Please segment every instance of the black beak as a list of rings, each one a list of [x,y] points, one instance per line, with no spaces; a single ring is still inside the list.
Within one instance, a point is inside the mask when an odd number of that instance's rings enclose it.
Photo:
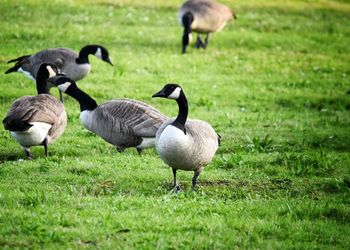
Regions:
[[[59,78],[61,77],[65,77],[67,76],[63,73],[58,73],[57,75],[51,78],[48,78],[47,81],[48,82],[53,84],[56,85],[55,81]]]
[[[152,98],[159,97],[166,97],[166,96],[163,89],[161,90],[152,96]]]
[[[111,65],[112,67],[113,65],[113,64],[110,59],[109,57],[106,59],[104,60]]]

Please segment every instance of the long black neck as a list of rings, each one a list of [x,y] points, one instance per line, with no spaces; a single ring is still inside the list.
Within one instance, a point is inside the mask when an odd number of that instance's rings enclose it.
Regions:
[[[44,72],[39,70],[39,71],[36,78],[36,83],[37,93],[40,94],[50,94],[49,91],[50,88],[49,87],[47,83],[48,76],[48,72]]]
[[[185,124],[187,119],[188,113],[188,103],[186,97],[182,91],[181,90],[179,98],[176,100],[178,105],[179,109],[178,115],[172,125],[178,128],[184,132],[186,135]]]
[[[97,49],[97,46],[95,45],[87,45],[81,49],[79,53],[79,57],[76,60],[76,61],[78,64],[82,64],[89,63],[89,58],[87,57],[91,54],[95,54]]]
[[[68,89],[67,89],[65,93],[69,95],[78,101],[80,105],[80,108],[81,112],[87,110],[91,111],[95,109],[98,106],[95,100],[90,96],[76,86],[72,86]]]
[[[184,14],[182,18],[182,22],[184,27],[184,31],[182,39],[182,52],[185,53],[186,51],[186,47],[188,46],[189,42],[189,37],[192,31],[191,29],[191,25],[194,19],[194,17],[192,13],[190,12],[188,12]]]

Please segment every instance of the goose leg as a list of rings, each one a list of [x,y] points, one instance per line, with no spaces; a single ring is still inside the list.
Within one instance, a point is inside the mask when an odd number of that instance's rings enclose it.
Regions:
[[[23,147],[25,154],[28,160],[32,160],[32,156],[29,148]]]
[[[196,171],[195,171],[194,175],[192,179],[192,191],[194,191],[195,186],[197,182],[198,177],[200,174],[202,170],[200,169]]]
[[[45,156],[48,157],[48,141],[46,137],[43,142],[42,141],[42,145],[44,146],[45,153]]]
[[[205,39],[204,48],[203,46],[204,50],[206,48],[209,41],[209,33],[208,33]]]
[[[120,146],[119,147],[117,144],[116,149],[119,153],[121,153],[126,149],[124,147]]]
[[[173,168],[172,168],[174,179],[174,185],[172,190],[176,193],[181,189],[179,187],[178,184],[176,177],[176,173],[177,169]]]
[[[196,48],[205,48],[204,45],[203,41],[202,41],[200,36],[198,33],[196,43]]]
[[[143,150],[144,149],[138,148],[137,147],[138,154],[141,155]]]
[[[59,90],[60,101],[63,103],[64,103],[64,100],[63,95],[61,90]]]

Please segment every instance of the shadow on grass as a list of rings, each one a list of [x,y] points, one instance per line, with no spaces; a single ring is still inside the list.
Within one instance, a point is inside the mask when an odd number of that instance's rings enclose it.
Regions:
[[[17,160],[25,158],[24,153],[22,152],[17,151],[7,152],[1,151],[0,154],[0,164],[9,161],[19,161]]]

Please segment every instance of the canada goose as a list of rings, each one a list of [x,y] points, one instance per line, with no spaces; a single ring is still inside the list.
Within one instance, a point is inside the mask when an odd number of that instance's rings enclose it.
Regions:
[[[191,32],[193,31],[198,33],[196,44],[196,48],[206,48],[209,40],[209,33],[219,32],[225,26],[227,21],[231,20],[232,18],[236,18],[235,14],[226,6],[222,4],[212,0],[189,0],[184,2],[180,9],[178,13],[178,17],[180,24],[184,27],[184,31],[182,41],[182,53],[186,53],[186,48],[191,40]],[[206,34],[205,42],[202,41],[200,35],[201,33]]]
[[[75,81],[77,81],[85,77],[89,73],[90,69],[89,59],[88,56],[92,54],[104,61],[112,65],[107,49],[100,45],[87,45],[82,48],[78,54],[70,49],[66,48],[51,48],[40,51],[35,54],[31,55],[22,56],[18,58],[8,61],[8,63],[16,62],[15,66],[12,67],[5,72],[7,74],[13,72],[21,72],[30,79],[35,80],[37,72],[39,68],[42,63],[52,63],[56,65],[60,70],[63,73]],[[62,94],[60,91],[60,98],[62,102]]]
[[[4,128],[9,131],[14,138],[23,148],[28,159],[32,158],[30,151],[30,146],[43,145],[45,150],[45,155],[48,156],[48,144],[52,143],[55,139],[59,138],[64,131],[67,123],[67,117],[62,103],[54,97],[48,94],[48,89],[46,85],[47,79],[56,75],[58,71],[57,67],[52,64],[45,63],[41,65],[37,74],[36,82],[38,95],[36,96],[24,96],[16,100],[12,105],[3,121]]]
[[[188,120],[188,105],[186,97],[181,87],[176,84],[167,84],[157,93],[151,97],[159,97],[176,100],[179,108],[179,113],[175,120],[169,120],[162,125],[157,132],[155,147],[162,160],[172,168],[174,179],[174,191],[177,192],[179,188],[176,178],[176,173],[177,169],[189,171],[194,171],[194,175],[192,181],[192,190],[194,190],[198,176],[206,165],[210,163],[220,143],[219,136],[209,124],[200,120]]]
[[[117,149],[120,153],[129,147],[136,147],[140,155],[144,148],[154,147],[156,133],[161,124],[165,122],[167,118],[156,109],[140,101],[128,99],[117,99],[108,101],[98,106],[94,99],[77,87],[75,82],[67,77],[57,76],[54,80],[55,85],[62,91],[74,98],[79,102],[81,111],[80,116],[80,120],[87,129],[101,137],[108,142],[116,146]]]

